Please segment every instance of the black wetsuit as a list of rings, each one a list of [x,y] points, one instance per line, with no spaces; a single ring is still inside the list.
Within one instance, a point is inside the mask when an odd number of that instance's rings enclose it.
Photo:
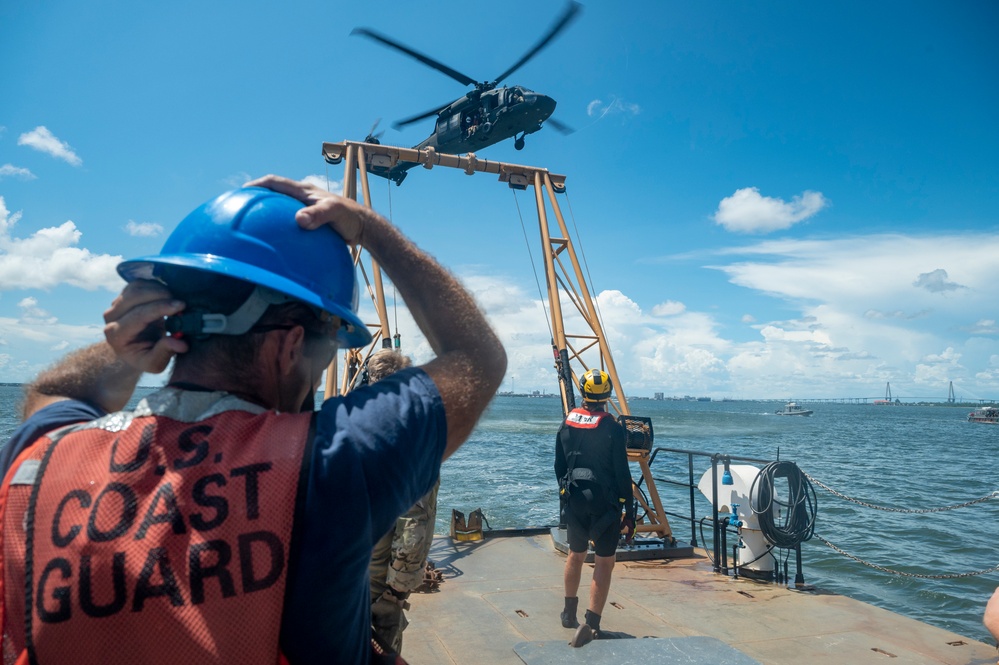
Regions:
[[[556,436],[555,473],[560,485],[568,494],[566,517],[569,545],[572,552],[585,552],[591,539],[594,543],[594,551],[599,556],[610,556],[615,553],[621,527],[621,510],[625,509],[629,518],[633,518],[632,483],[627,456],[625,429],[609,414],[603,411],[590,411],[583,407],[571,411]]]

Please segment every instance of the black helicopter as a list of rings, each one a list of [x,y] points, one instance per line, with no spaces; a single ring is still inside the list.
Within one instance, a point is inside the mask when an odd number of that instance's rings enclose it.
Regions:
[[[515,85],[496,88],[498,84],[526,63],[551,42],[575,17],[582,8],[578,2],[570,0],[565,10],[544,36],[513,65],[494,80],[479,82],[433,59],[368,28],[356,28],[350,33],[368,37],[414,58],[467,86],[475,86],[470,92],[458,99],[420,114],[392,123],[396,129],[435,115],[437,119],[434,132],[413,149],[432,147],[437,151],[452,154],[461,154],[478,150],[513,137],[515,150],[523,149],[526,135],[539,131],[545,122],[566,135],[573,130],[551,117],[556,105],[555,100],[524,87]],[[374,167],[370,172],[401,184],[413,163],[401,163],[389,169]],[[365,142],[379,143],[373,127]]]

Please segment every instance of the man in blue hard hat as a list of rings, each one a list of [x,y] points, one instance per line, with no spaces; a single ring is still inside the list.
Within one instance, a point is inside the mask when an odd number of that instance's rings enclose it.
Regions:
[[[159,254],[121,263],[118,271],[129,283],[105,314],[105,342],[68,356],[27,388],[22,424],[3,483],[2,561],[3,651],[32,662],[367,663],[380,656],[371,647],[368,566],[373,541],[437,481],[440,463],[464,442],[501,382],[506,363],[504,350],[475,303],[454,277],[372,210],[304,183],[269,175],[201,206],[178,225]],[[378,383],[326,401],[313,413],[313,393],[338,347],[364,346],[371,337],[357,313],[353,263],[344,243],[361,244],[390,276],[437,356],[429,363],[397,372]],[[161,372],[174,360],[169,384],[122,412],[142,372]]]
[[[614,636],[600,630],[601,615],[609,593],[618,542],[623,529],[629,543],[635,531],[634,503],[632,499],[632,482],[627,456],[625,429],[604,408],[614,389],[607,373],[597,368],[585,371],[578,381],[583,405],[569,412],[556,437],[554,468],[564,503],[569,550],[564,571],[565,606],[560,616],[563,627],[577,629],[569,645],[579,648],[593,640]],[[583,565],[591,540],[594,548],[594,569],[584,623],[580,625],[577,618],[578,593]]]

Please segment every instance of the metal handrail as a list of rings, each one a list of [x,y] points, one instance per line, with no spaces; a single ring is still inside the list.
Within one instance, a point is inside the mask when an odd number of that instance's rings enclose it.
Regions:
[[[710,459],[712,478],[718,478],[717,467],[720,462],[726,466],[734,462],[744,462],[769,464],[772,460],[718,453],[662,447],[655,447],[647,459],[650,469],[660,452],[685,456],[687,460],[687,482],[662,478],[655,478],[656,482],[688,488],[689,514],[685,516],[675,513],[667,513],[689,521],[691,526],[691,544],[697,547],[697,519],[695,515],[695,498],[694,457]],[[719,518],[717,489],[717,483],[712,482],[713,495],[711,499],[713,535],[712,534],[713,564],[715,572],[728,573],[726,545],[727,522],[722,524]],[[640,488],[642,479],[636,483]]]

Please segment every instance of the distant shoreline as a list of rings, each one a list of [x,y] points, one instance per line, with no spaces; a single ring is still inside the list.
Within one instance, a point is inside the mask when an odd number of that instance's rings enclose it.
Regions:
[[[965,408],[974,408],[997,404],[995,400],[981,400],[973,402],[919,401],[888,404],[875,404],[871,401],[855,401],[859,398],[820,398],[810,399],[805,398],[794,400],[801,403],[832,403],[853,404],[861,406],[897,407],[914,406],[943,406]],[[659,398],[640,396],[629,396],[631,401],[699,402],[755,402],[759,403],[770,402],[787,402],[787,398],[755,398],[743,399],[725,398],[719,399],[700,397],[669,397]],[[547,399],[560,398],[559,393],[526,393],[498,392],[495,397],[521,397]],[[21,383],[0,382],[0,387],[21,387],[27,384]],[[152,390],[157,389],[163,386],[138,386],[137,389]]]
[[[794,400],[800,403],[850,404],[861,406],[877,406],[882,408],[916,406],[941,406],[965,408],[975,408],[995,404],[995,401],[983,400],[972,402],[921,401],[901,402],[886,404],[875,404],[875,398],[804,398]],[[787,403],[787,398],[747,398],[743,399],[727,398],[720,399],[703,397],[663,397],[629,396],[629,401],[645,401],[695,403]],[[559,393],[516,393],[508,392],[497,392],[496,397],[514,397],[547,399],[560,397]]]

